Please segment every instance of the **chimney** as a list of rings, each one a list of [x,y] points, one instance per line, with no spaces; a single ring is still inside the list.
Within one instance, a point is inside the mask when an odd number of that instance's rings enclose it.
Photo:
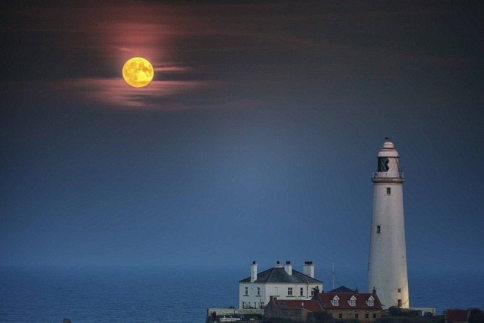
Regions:
[[[320,291],[319,292],[319,288],[317,285],[314,289],[314,297],[317,297]]]
[[[277,261],[275,267],[276,268],[282,268],[283,267],[280,263],[280,261]]]
[[[356,287],[355,289],[355,293],[358,294],[359,292],[358,288]]]
[[[377,288],[373,287],[372,294],[376,294],[376,289]]]
[[[284,271],[285,270],[287,274],[291,276],[292,274],[292,265],[290,261],[286,261],[286,263],[284,267]]]
[[[257,266],[256,261],[253,261],[251,267],[251,282],[253,282],[257,280]]]
[[[312,278],[314,278],[314,266],[312,261],[305,261],[303,268],[303,274],[304,274]]]

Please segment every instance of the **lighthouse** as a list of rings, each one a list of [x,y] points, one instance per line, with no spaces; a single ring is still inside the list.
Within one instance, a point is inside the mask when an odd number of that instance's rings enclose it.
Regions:
[[[377,172],[373,172],[372,181],[374,185],[373,207],[368,274],[368,288],[370,292],[375,289],[384,308],[395,306],[408,309],[410,305],[409,298],[404,221],[403,190],[404,177],[399,162],[399,156],[390,138],[386,138],[382,148],[378,154],[378,163]]]

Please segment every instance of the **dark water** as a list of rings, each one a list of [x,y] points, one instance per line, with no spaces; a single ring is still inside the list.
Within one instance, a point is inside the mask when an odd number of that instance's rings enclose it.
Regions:
[[[186,323],[197,322],[203,323],[207,307],[217,307],[238,306],[238,281],[246,276],[244,271],[196,269],[160,270],[100,269],[0,269],[0,322],[62,322],[62,318],[70,318],[73,323],[112,322],[182,322]],[[410,273],[411,306],[427,306],[436,307],[439,312],[449,308],[483,307],[481,292],[484,287],[484,274],[478,272],[468,273]]]
[[[410,272],[409,275],[410,303],[412,307],[435,307],[440,314],[447,309],[458,308],[462,309],[473,308],[479,308],[484,309],[484,299],[478,296],[484,288],[484,272],[476,270],[468,270],[458,272],[444,271]]]

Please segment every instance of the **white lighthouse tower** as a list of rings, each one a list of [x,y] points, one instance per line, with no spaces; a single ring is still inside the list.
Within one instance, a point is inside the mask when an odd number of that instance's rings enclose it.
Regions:
[[[374,184],[373,211],[371,229],[371,236],[368,275],[368,288],[370,292],[375,288],[384,308],[395,306],[402,308],[409,308],[409,298],[404,221],[403,194],[403,189],[404,176],[399,164],[399,156],[390,138],[386,138],[384,145],[378,155],[378,165],[377,172],[373,173],[372,180]]]

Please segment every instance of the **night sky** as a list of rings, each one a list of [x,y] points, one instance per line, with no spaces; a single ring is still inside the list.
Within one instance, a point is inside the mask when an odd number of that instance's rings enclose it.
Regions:
[[[0,266],[154,266],[243,268],[249,276],[249,264],[256,259],[263,271],[278,261],[291,260],[298,271],[304,260],[313,260],[318,271],[330,272],[333,261],[340,269],[367,272],[373,188],[370,175],[376,170],[378,153],[386,137],[391,137],[400,155],[400,162],[405,173],[404,196],[408,270],[484,270],[484,11],[477,1],[257,1],[50,1],[1,1],[1,47]],[[155,69],[154,81],[145,88],[132,88],[123,81],[120,71],[126,59],[137,55],[150,60]]]

